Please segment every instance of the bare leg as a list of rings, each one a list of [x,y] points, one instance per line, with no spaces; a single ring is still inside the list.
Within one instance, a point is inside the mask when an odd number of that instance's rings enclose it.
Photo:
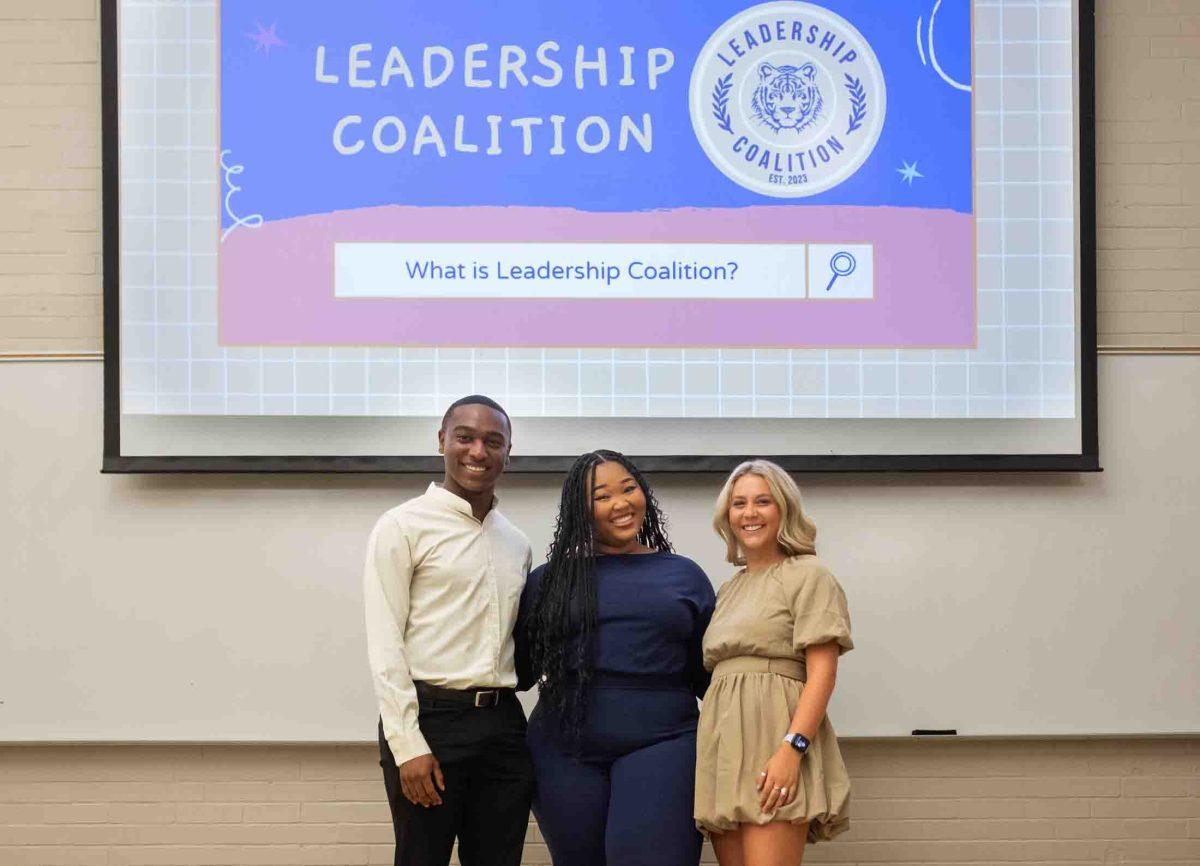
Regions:
[[[720,866],[746,866],[742,851],[742,832],[740,828],[719,833],[712,833],[710,838]]]
[[[778,821],[764,825],[742,824],[741,829],[742,853],[744,866],[800,866],[805,846],[808,826],[807,822],[800,824]]]

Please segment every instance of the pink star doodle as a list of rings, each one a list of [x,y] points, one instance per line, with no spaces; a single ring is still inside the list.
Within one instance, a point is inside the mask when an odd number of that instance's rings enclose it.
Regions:
[[[271,47],[286,47],[287,43],[278,37],[276,30],[277,25],[274,21],[269,28],[264,28],[261,23],[256,22],[257,32],[244,34],[255,44],[255,51],[264,53],[269,57]]]

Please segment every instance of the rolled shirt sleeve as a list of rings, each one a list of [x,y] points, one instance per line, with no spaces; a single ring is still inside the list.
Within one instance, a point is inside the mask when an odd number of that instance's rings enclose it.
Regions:
[[[418,703],[405,644],[405,632],[408,620],[413,566],[409,541],[396,517],[389,513],[378,521],[369,539],[364,574],[366,629],[369,663],[384,733],[398,766],[411,759],[432,752],[418,726]]]

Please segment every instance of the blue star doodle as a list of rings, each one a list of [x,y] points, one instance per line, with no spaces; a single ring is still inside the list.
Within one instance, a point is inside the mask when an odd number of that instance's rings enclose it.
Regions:
[[[287,47],[287,43],[278,37],[276,30],[278,24],[273,22],[269,28],[264,28],[261,23],[256,22],[257,32],[244,34],[255,46],[255,51],[264,53],[269,58],[271,47]]]
[[[897,168],[896,170],[901,176],[902,181],[907,182],[911,188],[914,179],[925,177],[922,173],[918,171],[916,162],[910,163],[903,161],[903,168]]]

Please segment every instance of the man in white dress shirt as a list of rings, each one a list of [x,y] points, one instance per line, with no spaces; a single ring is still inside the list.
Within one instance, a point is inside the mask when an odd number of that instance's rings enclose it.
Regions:
[[[504,410],[488,397],[474,395],[457,401],[448,408],[437,437],[446,467],[443,483],[383,514],[370,536],[364,579],[368,652],[380,713],[379,732],[381,760],[396,838],[395,866],[446,866],[457,838],[462,866],[520,866],[534,780],[525,738],[525,717],[513,690],[516,683],[513,630],[531,556],[529,540],[497,510],[494,489],[506,465],[511,445],[511,422]]]

